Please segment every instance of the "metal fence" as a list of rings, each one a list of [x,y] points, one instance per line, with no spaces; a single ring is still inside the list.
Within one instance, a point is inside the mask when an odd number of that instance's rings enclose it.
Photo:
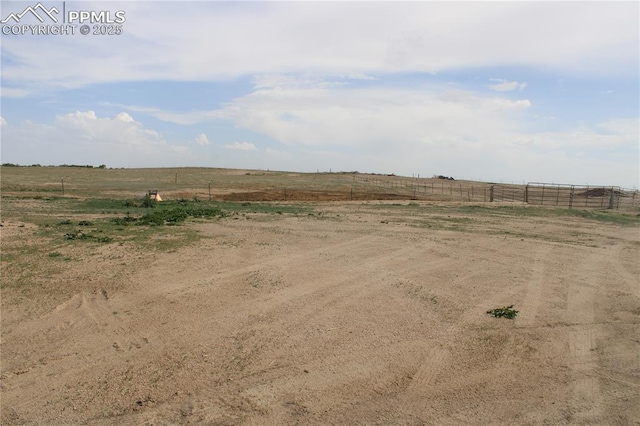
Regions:
[[[518,202],[534,205],[586,209],[640,209],[640,192],[635,189],[626,189],[615,186],[595,186],[562,184],[531,182],[525,185],[488,183],[442,179],[408,178],[395,176],[373,175],[358,175],[353,177],[355,183],[387,188],[398,194],[402,194],[406,197],[414,199],[478,202]]]
[[[380,188],[384,188],[398,194],[402,194],[407,198],[419,200],[437,200],[489,202],[491,195],[491,184],[479,182],[463,181],[457,181],[445,179],[417,178],[408,178],[395,176],[381,175],[354,175],[354,183],[369,186],[375,186]]]
[[[640,207],[640,193],[636,190],[628,190],[615,186],[608,187],[602,186],[576,185],[560,184],[538,183],[528,183],[524,189],[524,201],[529,204],[540,205],[551,205],[572,208],[584,208],[617,209],[629,207]]]

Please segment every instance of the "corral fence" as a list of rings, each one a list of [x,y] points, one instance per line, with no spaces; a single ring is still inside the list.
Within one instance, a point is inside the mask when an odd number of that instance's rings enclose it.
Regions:
[[[470,202],[518,202],[534,205],[586,209],[605,209],[640,208],[640,191],[627,189],[616,186],[596,186],[530,182],[524,185],[488,183],[465,181],[456,181],[445,179],[404,178],[395,176],[355,175],[354,182],[362,184],[388,188],[411,199],[463,201]]]
[[[434,200],[467,201],[487,202],[491,201],[491,190],[492,184],[479,182],[463,181],[456,181],[444,179],[408,178],[395,176],[375,175],[354,175],[354,183],[384,188],[398,194],[402,194],[406,198],[417,200]]]
[[[535,205],[551,205],[572,208],[585,208],[616,209],[640,206],[640,194],[638,190],[628,190],[615,186],[608,187],[600,186],[557,184],[531,182],[524,187],[524,202]]]

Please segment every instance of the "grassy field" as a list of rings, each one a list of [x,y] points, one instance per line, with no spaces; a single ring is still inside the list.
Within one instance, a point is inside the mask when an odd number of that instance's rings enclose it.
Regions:
[[[28,193],[49,197],[62,195],[62,185],[64,180],[65,195],[80,197],[94,197],[98,194],[108,194],[113,198],[121,199],[144,195],[149,190],[157,190],[162,194],[175,194],[173,198],[188,197],[208,198],[209,184],[216,199],[221,193],[226,194],[235,191],[284,191],[286,187],[302,190],[345,190],[354,185],[351,174],[329,173],[310,174],[266,171],[201,168],[125,169],[107,169],[71,167],[1,167],[3,193]]]

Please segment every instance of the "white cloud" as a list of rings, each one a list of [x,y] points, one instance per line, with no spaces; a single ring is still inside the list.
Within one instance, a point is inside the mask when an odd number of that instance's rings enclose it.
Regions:
[[[261,134],[281,143],[283,147],[266,147],[265,152],[272,168],[314,171],[318,169],[351,170],[403,173],[419,172],[426,175],[436,172],[453,174],[462,171],[468,176],[497,180],[507,175],[522,180],[551,180],[579,183],[587,179],[591,182],[621,184],[634,168],[633,155],[637,155],[637,122],[624,119],[611,120],[589,128],[577,128],[554,132],[533,132],[528,129],[530,101],[483,96],[473,92],[461,90],[449,90],[439,93],[400,89],[359,89],[329,86],[324,88],[294,84],[284,85],[275,81],[272,88],[264,84],[253,92],[236,99],[220,110],[210,112],[231,122],[237,127]],[[237,150],[254,150],[255,145],[237,142],[224,147]],[[615,172],[601,168],[602,173],[594,173],[593,164],[598,161],[616,168]],[[616,156],[613,148],[627,152],[626,158]],[[264,162],[253,164],[257,167],[267,167]],[[570,166],[562,166],[561,158]],[[555,158],[545,162],[546,156]]]
[[[71,113],[66,114],[65,116],[67,120],[72,120],[77,122],[81,122],[89,120],[97,120],[97,116],[95,112],[91,110],[89,110],[84,112],[78,111]]]
[[[510,81],[502,79],[490,79],[490,81],[498,82],[497,84],[489,85],[489,88],[493,90],[502,92],[507,91],[512,91],[518,89],[522,92],[528,85],[526,82],[520,83],[516,81]]]
[[[424,144],[427,140],[434,144],[445,145],[467,141],[493,140],[495,134],[511,130],[514,122],[511,113],[525,110],[532,105],[529,100],[512,100],[500,98],[483,98],[473,93],[459,90],[431,93],[405,89],[358,89],[339,87],[298,87],[294,84],[289,88],[274,82],[274,88],[263,85],[252,93],[236,99],[221,110],[211,112],[232,121],[236,126],[266,135],[286,145],[321,147],[360,147],[388,151],[398,144]]]
[[[206,134],[202,133],[196,136],[195,143],[201,146],[206,146],[210,143]]]
[[[164,121],[182,125],[189,125],[220,118],[225,118],[223,111],[211,111],[195,110],[184,112],[179,112],[162,110],[154,107],[149,107],[133,105],[128,105],[106,102],[101,103],[101,105],[109,107],[116,107],[149,115],[157,119]]]
[[[640,119],[636,118],[619,118],[617,119],[611,119],[598,124],[597,127],[611,134],[618,135],[627,135],[637,143],[640,138]]]
[[[44,46],[37,37],[5,37],[1,46],[3,82],[11,85],[14,95],[23,91],[40,92],[44,89],[78,87],[98,83],[151,80],[192,81],[222,80],[241,76],[310,71],[317,75],[349,76],[355,78],[397,72],[434,72],[472,67],[501,66],[531,66],[587,75],[597,75],[614,72],[623,75],[637,75],[638,49],[638,4],[634,2],[517,2],[475,3],[407,2],[399,4],[392,2],[263,2],[232,4],[221,2],[195,2],[188,9],[178,2],[127,2],[126,14],[137,18],[126,22],[124,35],[104,40],[94,37],[59,37]],[[190,24],[177,31],[166,31],[167,25],[189,18]]]
[[[491,110],[496,111],[524,110],[531,107],[531,103],[528,99],[512,101],[508,99],[498,98],[494,98],[492,99],[487,99],[485,102],[486,107]]]
[[[135,121],[132,116],[125,112],[120,112],[116,117],[117,119],[122,121],[125,122],[133,122]]]
[[[57,116],[53,123],[37,123],[26,121],[18,125],[3,128],[2,143],[3,157],[10,158],[14,162],[28,164],[36,163],[47,164],[101,164],[116,165],[120,167],[157,166],[170,166],[194,160],[186,147],[168,143],[160,133],[145,127],[126,113],[120,113],[114,118],[99,117],[93,110],[75,112]]]
[[[3,127],[7,125],[7,121],[3,118],[5,117],[0,116],[0,127]]]
[[[233,150],[248,151],[252,151],[257,150],[256,146],[252,143],[246,142],[236,142],[232,144],[228,144],[224,145],[225,148]]]

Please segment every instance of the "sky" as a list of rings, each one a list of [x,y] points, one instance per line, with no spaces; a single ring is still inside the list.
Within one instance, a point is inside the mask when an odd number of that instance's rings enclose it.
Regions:
[[[434,175],[506,183],[540,182],[640,187],[640,2],[439,2],[345,1],[247,2],[121,1],[99,2],[54,1],[0,2],[1,33],[0,46],[0,151],[2,163],[55,165],[74,164],[114,167],[182,167],[191,166],[311,172],[354,171],[428,177]],[[74,34],[31,34],[28,25],[38,24],[34,9],[47,26],[75,25]],[[81,23],[70,12],[95,12]],[[90,34],[80,34],[80,25],[89,25]],[[43,14],[45,9],[58,23]]]

